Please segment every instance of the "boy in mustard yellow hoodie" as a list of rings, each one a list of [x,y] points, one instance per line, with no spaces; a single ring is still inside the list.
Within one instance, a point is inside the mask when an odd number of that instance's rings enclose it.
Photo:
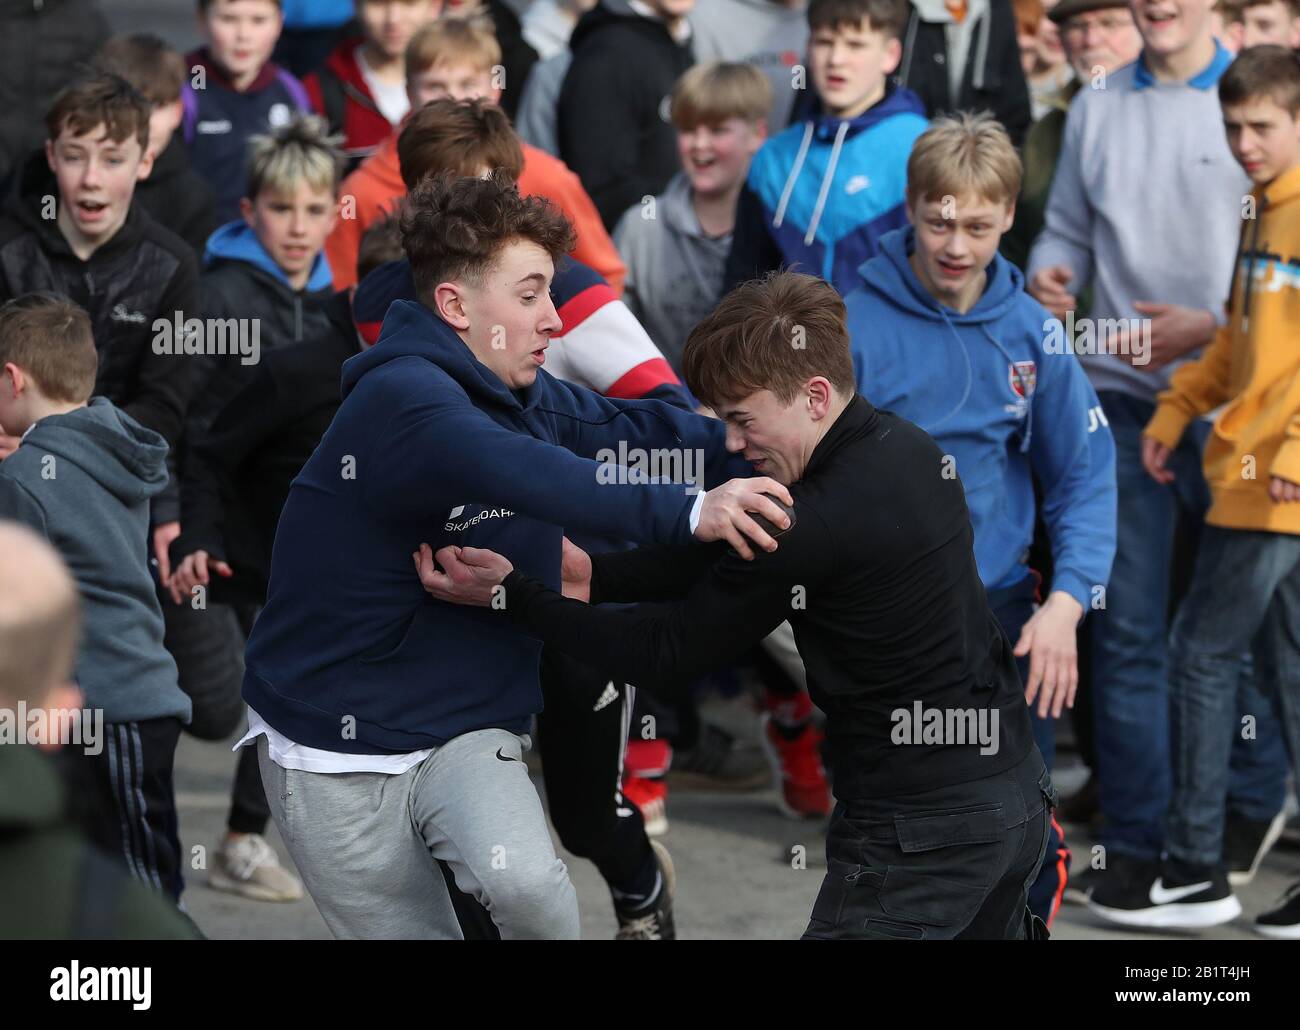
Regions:
[[[1229,319],[1199,360],[1176,371],[1143,435],[1143,465],[1161,483],[1173,479],[1165,463],[1191,421],[1222,405],[1204,449],[1204,471],[1212,496],[1191,586],[1173,626],[1170,651],[1174,765],[1165,862],[1135,907],[1098,913],[1120,923],[1148,926],[1211,926],[1234,919],[1242,910],[1225,877],[1221,860],[1224,805],[1233,733],[1252,734],[1248,716],[1239,726],[1234,707],[1243,654],[1253,653],[1255,674],[1282,714],[1293,760],[1300,763],[1300,59],[1280,45],[1245,50],[1222,76],[1218,88],[1230,150],[1256,186],[1243,201],[1244,225],[1229,304]],[[1255,929],[1266,936],[1300,938],[1300,883],[1277,908],[1256,918]],[[1258,712],[1256,719],[1275,718],[1274,712]]]

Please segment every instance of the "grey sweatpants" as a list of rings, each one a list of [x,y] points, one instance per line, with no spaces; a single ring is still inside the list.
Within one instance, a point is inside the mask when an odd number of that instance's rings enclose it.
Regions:
[[[259,764],[274,820],[306,886],[332,933],[339,938],[458,939],[462,936],[437,859],[449,863],[459,888],[487,908],[503,939],[577,939],[580,933],[576,895],[563,862],[556,856],[540,801],[521,757],[529,738],[490,728],[457,736],[405,773],[316,773],[282,768],[269,759],[265,736],[257,738]]]

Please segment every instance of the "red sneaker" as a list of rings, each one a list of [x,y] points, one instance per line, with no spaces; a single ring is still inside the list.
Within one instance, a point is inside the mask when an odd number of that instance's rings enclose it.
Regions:
[[[637,807],[641,812],[647,837],[658,837],[667,833],[666,804],[668,788],[663,778],[671,765],[673,751],[666,740],[628,740],[625,754],[622,787],[623,797]]]
[[[665,835],[668,831],[668,822],[666,816],[666,800],[668,788],[662,779],[652,779],[633,774],[624,776],[621,790],[624,799],[633,804],[641,811],[646,835],[653,838]]]
[[[820,756],[821,733],[809,722],[794,739],[787,739],[771,720],[770,715],[762,716],[762,741],[780,788],[776,804],[787,817],[800,819],[825,818],[830,814],[832,803],[830,790]]]

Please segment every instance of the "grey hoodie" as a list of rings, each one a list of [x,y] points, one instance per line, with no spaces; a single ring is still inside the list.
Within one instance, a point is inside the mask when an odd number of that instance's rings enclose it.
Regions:
[[[627,267],[623,301],[631,309],[670,364],[680,376],[683,347],[692,328],[719,303],[722,293],[726,262],[733,234],[710,238],[704,233],[692,205],[689,181],[684,173],[678,173],[650,208],[637,205],[623,214],[612,237]]]
[[[87,407],[41,419],[26,434],[19,449],[0,463],[0,516],[26,523],[45,536],[64,558],[77,582],[83,601],[84,627],[74,672],[88,707],[103,709],[105,722],[125,722],[172,716],[189,722],[192,702],[179,688],[176,664],[163,646],[163,617],[147,564],[149,500],[165,486],[167,445],[160,435],[144,427],[103,398],[93,398]]]

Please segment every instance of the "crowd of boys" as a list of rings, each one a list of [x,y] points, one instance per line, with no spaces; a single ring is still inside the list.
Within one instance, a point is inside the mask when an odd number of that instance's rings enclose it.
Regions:
[[[206,869],[210,886],[263,902],[311,897],[338,937],[574,937],[577,901],[522,761],[536,734],[550,817],[564,847],[602,872],[625,939],[672,939],[676,872],[666,844],[669,784],[686,779],[732,790],[772,783],[787,815],[830,822],[831,865],[807,937],[1043,936],[1067,900],[1118,926],[1208,928],[1241,916],[1237,895],[1282,833],[1300,751],[1300,11],[1295,0],[498,0],[356,0],[355,4],[198,0],[204,45],[183,56],[152,34],[111,37],[93,4],[61,0],[2,20],[40,75],[0,74],[8,115],[0,138],[0,502],[0,530],[0,704],[101,711],[104,745],[16,763],[0,746],[0,782],[32,803],[0,807],[0,894],[14,934],[191,935],[172,774],[179,737],[238,741],[227,828]],[[848,645],[870,683],[810,651],[838,632],[834,578],[892,566],[810,525],[830,441],[891,428],[928,433],[942,460],[899,474],[940,481],[925,504],[964,504],[970,531],[947,569],[990,612],[992,669],[970,673],[1012,751],[986,763],[912,749],[885,799],[875,746],[844,742],[882,685],[923,682],[896,618]],[[979,826],[928,866],[919,798],[978,800],[979,783],[1021,807],[997,880],[960,895],[953,877],[984,875]],[[1069,712],[1090,780],[1059,813],[1095,826],[1101,847],[1072,857],[1050,783],[1057,720]],[[739,682],[762,711],[758,740],[738,740],[700,717],[699,696]],[[628,448],[700,455],[687,477],[605,478],[600,455]],[[12,878],[58,853],[47,875],[68,900],[53,920],[19,905]],[[1300,938],[1300,883],[1250,924],[1264,936]],[[917,824],[886,847],[867,825],[883,814]],[[273,818],[299,875],[284,867],[265,835]],[[875,847],[894,877],[844,862]],[[106,918],[77,880],[122,898]],[[653,614],[608,610],[596,600],[658,602]],[[815,583],[808,611],[783,597]],[[755,578],[724,570],[752,558]]]

